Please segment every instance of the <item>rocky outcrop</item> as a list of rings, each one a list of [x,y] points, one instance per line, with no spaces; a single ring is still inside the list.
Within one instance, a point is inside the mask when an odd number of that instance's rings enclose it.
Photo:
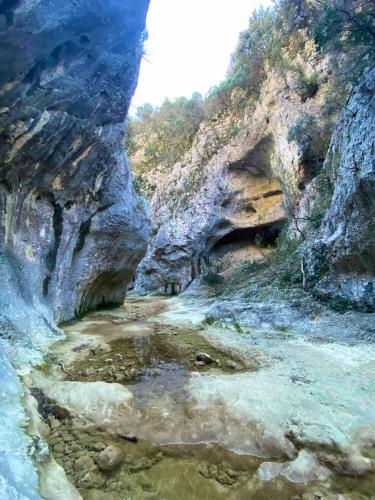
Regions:
[[[137,79],[148,0],[134,0],[101,2],[95,0],[56,2],[23,0],[0,3],[0,55],[2,63],[0,69],[0,210],[0,247],[3,254],[9,256],[21,279],[32,292],[32,302],[46,304],[57,321],[67,320],[99,305],[122,302],[132,273],[145,251],[148,224],[144,203],[133,190],[131,174],[123,150],[124,121]]]
[[[320,160],[325,147],[327,132],[336,118],[335,114],[324,113],[327,79],[330,70],[328,60],[322,60],[312,49],[306,54],[305,70],[308,75],[317,67],[323,76],[313,97],[307,99],[299,94],[296,74],[291,71],[282,77],[271,71],[263,86],[259,100],[255,104],[250,102],[245,110],[225,113],[201,125],[192,147],[170,172],[163,172],[163,166],[147,175],[147,182],[156,186],[151,203],[153,231],[152,243],[137,273],[136,290],[182,291],[199,275],[212,271],[225,272],[232,264],[244,260],[257,260],[275,246],[275,241],[288,217],[292,217],[308,183],[314,175],[313,165]]]
[[[123,149],[124,122],[137,80],[148,0],[64,0],[1,0],[0,5],[0,317],[0,382],[2,389],[0,416],[0,498],[39,498],[38,476],[30,460],[32,455],[39,464],[48,462],[48,448],[35,435],[32,441],[20,428],[26,426],[26,417],[21,403],[22,389],[13,367],[24,370],[28,363],[39,362],[50,341],[61,338],[61,333],[54,325],[100,305],[122,302],[134,269],[146,250],[149,224],[145,203],[135,192],[129,167]],[[61,498],[61,486],[64,498],[81,498],[65,489],[62,468],[59,473],[52,472],[49,486],[55,486],[55,493],[42,493],[44,498]]]
[[[301,205],[310,217],[319,210],[319,205],[325,204],[327,209],[319,228],[309,237],[304,250],[307,283],[319,297],[342,306],[351,305],[366,311],[375,311],[375,162],[374,158],[375,146],[375,69],[366,73],[359,85],[353,89],[344,108],[332,139],[330,149],[321,175],[311,184]]]

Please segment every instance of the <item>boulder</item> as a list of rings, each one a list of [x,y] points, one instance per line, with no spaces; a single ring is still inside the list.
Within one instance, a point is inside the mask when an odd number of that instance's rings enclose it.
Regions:
[[[109,472],[113,470],[118,467],[121,463],[123,458],[121,451],[117,447],[113,446],[108,446],[101,452],[95,457],[95,461],[99,468],[101,470],[105,472]]]

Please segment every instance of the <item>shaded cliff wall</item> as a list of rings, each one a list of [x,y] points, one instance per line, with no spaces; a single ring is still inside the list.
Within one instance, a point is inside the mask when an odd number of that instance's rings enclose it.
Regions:
[[[135,88],[142,51],[142,33],[144,29],[148,0],[107,1],[91,0],[52,2],[45,0],[1,1],[0,8],[0,198],[0,249],[16,269],[20,287],[29,291],[28,302],[40,303],[53,311],[54,320],[62,321],[102,304],[121,303],[125,295],[127,283],[145,251],[148,233],[147,210],[133,188],[130,170],[123,152],[124,121]]]
[[[300,206],[300,212],[305,219],[321,211],[321,207],[327,208],[318,229],[309,236],[303,251],[306,270],[307,285],[319,297],[342,306],[351,305],[366,311],[375,311],[375,119],[375,68],[367,71],[357,86],[353,88],[336,127],[322,173],[310,185]]]

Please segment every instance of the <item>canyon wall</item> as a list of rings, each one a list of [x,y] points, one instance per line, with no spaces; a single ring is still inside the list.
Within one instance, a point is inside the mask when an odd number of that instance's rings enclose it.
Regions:
[[[17,270],[21,287],[31,289],[33,301],[42,303],[52,310],[56,321],[67,320],[99,305],[122,303],[127,284],[146,249],[148,225],[144,202],[134,191],[129,167],[123,152],[124,121],[135,88],[142,51],[142,38],[148,1],[108,1],[53,2],[25,0],[1,3],[0,66],[0,249]]]
[[[223,272],[243,260],[258,260],[275,247],[275,242],[285,224],[293,215],[307,185],[315,175],[309,158],[321,164],[323,160],[324,142],[338,116],[336,112],[326,113],[324,107],[326,99],[327,82],[330,72],[329,62],[307,45],[304,62],[307,75],[318,69],[322,76],[317,88],[309,98],[299,92],[297,75],[290,71],[283,77],[271,70],[262,86],[259,99],[241,110],[233,109],[219,115],[201,125],[191,148],[179,162],[165,172],[162,165],[154,171],[147,173],[147,182],[155,186],[151,201],[152,221],[152,243],[137,273],[136,290],[182,291],[198,276],[210,271]],[[290,129],[307,126],[311,129],[295,138],[290,137]]]
[[[375,69],[367,71],[357,86],[351,90],[346,104],[341,113],[322,172],[310,185],[300,205],[300,211],[304,216],[314,214],[321,206],[326,207],[326,212],[318,229],[310,234],[304,246],[303,253],[305,263],[307,284],[317,296],[324,300],[334,301],[338,304],[352,306],[365,311],[375,311],[375,119]]]
[[[375,310],[375,204],[375,190],[374,69],[367,68],[357,84],[347,90],[348,98],[343,108],[334,101],[342,90],[335,83],[332,58],[319,53],[307,42],[309,50],[302,54],[303,71],[307,76],[317,71],[320,76],[310,96],[300,92],[298,74],[287,70],[283,76],[270,70],[256,102],[247,104],[244,111],[234,107],[202,123],[191,146],[182,159],[168,169],[162,164],[147,174],[148,189],[153,191],[151,200],[152,218],[152,242],[137,274],[136,291],[156,290],[168,293],[178,293],[184,290],[198,277],[220,273],[223,277],[242,262],[252,262],[265,258],[270,251],[277,251],[277,238],[284,226],[283,240],[289,240],[291,248],[301,247],[289,258],[295,261],[294,267],[301,286],[336,309],[354,308],[370,312]]]
[[[42,442],[28,438],[21,428],[26,426],[26,417],[21,403],[22,389],[13,368],[25,374],[28,364],[40,361],[50,342],[62,336],[55,325],[101,305],[122,303],[134,270],[146,251],[149,229],[148,210],[144,201],[134,191],[132,175],[123,149],[124,123],[137,80],[141,57],[148,0],[1,0],[0,7],[0,355],[1,406],[0,411],[0,498],[39,498],[38,478],[30,456],[40,463],[49,459]],[[55,483],[64,475],[58,470]],[[45,498],[58,498],[52,493]],[[71,498],[66,489],[64,498]]]

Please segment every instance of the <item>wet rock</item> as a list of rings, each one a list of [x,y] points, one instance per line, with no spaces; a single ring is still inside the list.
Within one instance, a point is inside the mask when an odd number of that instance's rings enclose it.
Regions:
[[[194,363],[197,368],[200,369],[205,367],[206,366],[204,362],[202,361],[197,361]]]
[[[115,378],[116,382],[122,382],[126,380],[126,378],[123,373],[117,372],[114,375],[114,380]]]
[[[135,368],[131,368],[133,369],[129,370],[128,374],[127,374],[129,379],[132,380],[136,378],[137,378],[138,374],[138,372]]]
[[[87,344],[82,344],[76,347],[72,348],[72,352],[79,352],[84,349],[90,346]]]
[[[59,428],[61,424],[61,422],[53,416],[49,416],[48,419],[48,423],[51,429],[53,430]]]
[[[131,464],[129,467],[130,472],[132,473],[136,473],[141,471],[150,469],[153,465],[154,465],[155,461],[147,458],[143,458],[141,459],[135,463]]]
[[[225,364],[226,368],[233,370],[238,370],[239,368],[238,364],[236,363],[232,360],[227,360]]]
[[[63,443],[59,443],[53,446],[53,453],[57,455],[62,454],[65,452],[65,445]]]
[[[208,354],[203,352],[199,352],[196,357],[197,361],[200,361],[205,363],[206,364],[213,364],[214,362],[213,358]]]
[[[93,445],[92,446],[95,451],[101,451],[105,449],[106,447],[106,445],[104,443],[100,442],[98,443],[93,443]]]
[[[358,493],[345,493],[343,494],[338,494],[328,495],[320,497],[323,500],[367,500],[370,498],[366,496]],[[304,496],[302,500],[305,500]],[[371,499],[373,498],[372,496]],[[309,500],[311,499],[306,499]]]
[[[108,472],[113,470],[119,466],[123,459],[121,451],[117,447],[113,446],[109,446],[106,448],[95,457],[95,461],[101,471]]]
[[[324,481],[328,479],[331,475],[331,471],[319,463],[315,456],[309,451],[302,449],[299,453],[296,459],[288,463],[269,462],[265,462],[258,468],[258,474],[261,479],[266,481],[271,480],[281,475],[288,479],[290,482],[300,483],[317,480]]]
[[[134,443],[138,443],[138,439],[135,435],[129,434],[119,433],[119,436],[129,442]]]
[[[109,353],[113,350],[112,349],[110,345],[106,344],[102,343],[104,344],[99,344],[95,346],[91,349],[91,353],[95,355],[101,355]]]
[[[95,469],[96,467],[93,460],[89,456],[85,455],[83,455],[74,462],[74,469],[78,472],[86,472]]]

